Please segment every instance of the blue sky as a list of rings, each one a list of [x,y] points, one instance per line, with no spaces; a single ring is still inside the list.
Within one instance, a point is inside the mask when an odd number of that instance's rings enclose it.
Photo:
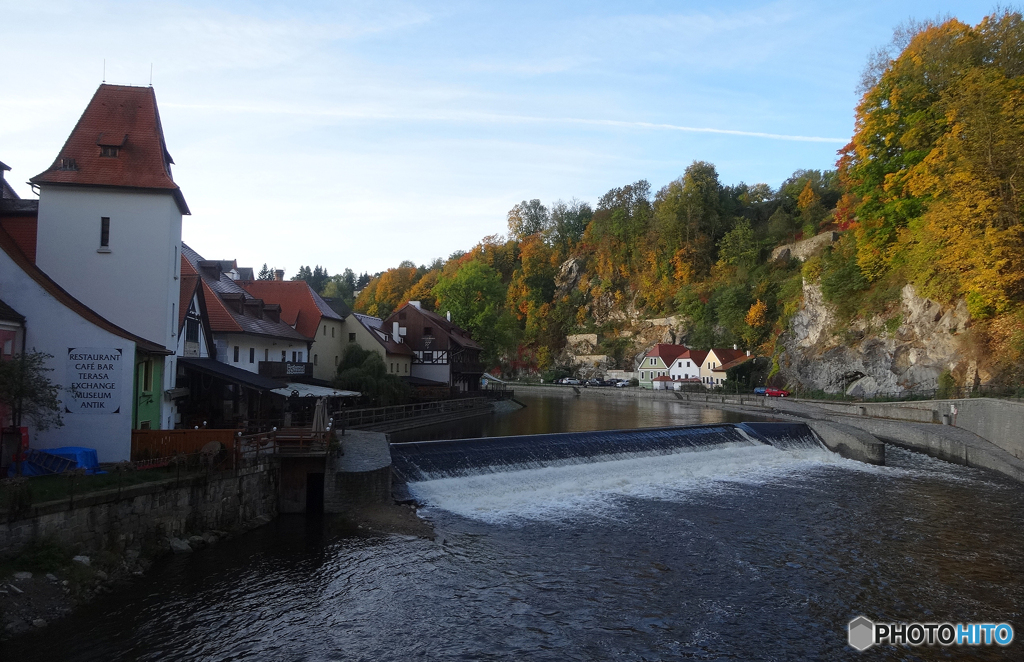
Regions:
[[[607,2],[521,2],[507,3],[417,2],[15,2],[0,0],[5,89],[0,94],[0,159],[15,169],[7,175],[21,194],[30,195],[24,181],[49,166],[106,71],[108,83],[148,85],[152,73],[167,141],[176,163],[174,174],[194,214],[184,222],[184,240],[206,256],[258,267],[265,262],[294,272],[301,265],[322,264],[330,270],[380,271],[406,259],[422,263],[469,248],[486,235],[505,233],[507,210],[523,199],[595,201],[610,188],[646,178],[656,190],[680,176],[693,160],[714,162],[724,184],[765,182],[776,187],[797,168],[829,169],[852,132],[857,83],[869,52],[889,41],[894,27],[906,20],[951,15],[974,25],[996,5],[972,2]]]

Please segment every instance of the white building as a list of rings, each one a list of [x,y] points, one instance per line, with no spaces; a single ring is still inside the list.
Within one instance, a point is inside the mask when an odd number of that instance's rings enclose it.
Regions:
[[[100,463],[129,460],[136,390],[147,386],[133,380],[133,368],[141,358],[148,356],[162,357],[166,350],[111,323],[70,295],[29,260],[6,232],[0,229],[0,289],[3,293],[3,303],[24,318],[22,331],[23,347],[12,348],[14,353],[39,351],[53,356],[48,362],[50,381],[61,386],[59,395],[64,426],[38,431],[27,420],[21,423],[29,427],[29,438],[33,448],[42,449],[70,446],[82,446],[96,449]]]
[[[166,356],[139,368],[143,375],[156,380],[153,395],[159,406],[159,415],[148,421],[151,428],[171,428],[174,424],[174,403],[166,392],[174,386],[178,321],[180,248],[182,215],[190,213],[180,190],[171,177],[171,159],[165,143],[153,88],[101,84],[51,166],[29,181],[39,192],[35,261],[37,266],[70,294],[104,318],[151,343],[167,350]]]

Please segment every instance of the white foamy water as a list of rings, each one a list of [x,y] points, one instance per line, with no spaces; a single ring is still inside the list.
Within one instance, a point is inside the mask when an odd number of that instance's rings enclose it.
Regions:
[[[518,519],[558,519],[570,514],[593,513],[615,507],[615,496],[678,499],[695,490],[705,491],[720,488],[726,483],[747,482],[760,483],[804,473],[816,467],[829,465],[869,471],[883,469],[845,459],[825,449],[785,451],[766,445],[724,444],[708,450],[682,452],[666,455],[652,455],[510,471],[504,466],[501,471],[468,476],[436,478],[407,484],[410,494],[430,508],[438,508],[469,518],[490,522]]]

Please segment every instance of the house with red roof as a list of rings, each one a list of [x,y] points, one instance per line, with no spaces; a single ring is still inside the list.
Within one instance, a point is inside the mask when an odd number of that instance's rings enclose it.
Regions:
[[[48,169],[28,180],[39,195],[33,239],[30,219],[23,215],[19,221],[5,214],[3,224],[14,232],[12,239],[34,264],[69,294],[108,321],[162,349],[165,354],[135,367],[140,378],[155,384],[145,406],[159,410],[158,415],[143,414],[153,428],[172,428],[175,423],[175,406],[172,396],[176,372],[182,215],[190,211],[171,171],[172,160],[166,144],[153,88],[101,84]]]
[[[471,337],[469,332],[455,324],[448,315],[442,316],[423,307],[419,301],[409,301],[383,321],[383,329],[392,329],[392,337],[400,339],[411,350],[410,373],[412,385],[425,387],[436,386],[445,386],[458,391],[471,391],[480,389],[480,380],[484,373],[484,366],[481,360],[482,346]]]
[[[670,376],[670,369],[679,357],[688,352],[688,348],[682,345],[660,343],[655,345],[645,355],[637,369],[639,385],[645,388],[653,388],[655,378]]]
[[[750,351],[741,350],[735,345],[731,348],[719,348],[710,350],[704,360],[701,367],[701,379],[706,387],[711,388],[724,384],[728,377],[728,371],[752,359]]]
[[[280,306],[280,319],[305,337],[313,339],[307,357],[312,365],[312,378],[326,382],[334,378],[344,349],[346,337],[346,319],[336,311],[303,280],[283,280],[283,274],[276,280],[239,280],[238,284],[249,294],[265,303]]]

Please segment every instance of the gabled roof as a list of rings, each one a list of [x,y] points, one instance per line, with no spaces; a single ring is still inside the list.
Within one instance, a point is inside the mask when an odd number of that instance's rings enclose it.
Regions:
[[[688,348],[682,345],[660,343],[655,345],[652,349],[647,352],[646,357],[660,357],[666,366],[671,366],[674,361],[682,355],[688,352]]]
[[[182,214],[190,213],[179,188],[173,181],[170,167],[173,161],[166,147],[154,91],[151,87],[139,87],[101,84],[78,121],[50,168],[29,180],[34,184],[98,186],[165,190],[172,193]],[[116,148],[117,156],[100,156],[103,147]]]
[[[754,358],[752,355],[747,356],[744,352],[744,355],[738,357],[713,369],[713,372],[725,372],[745,362]]]
[[[689,358],[693,361],[697,367],[701,366],[704,362],[709,352],[702,350],[690,350],[688,354]]]
[[[715,354],[721,366],[728,364],[742,357],[746,357],[747,355],[745,350],[726,348],[714,348],[710,351]],[[717,370],[721,368],[716,368]]]
[[[234,261],[206,260],[187,245],[182,243],[181,257],[190,264],[182,266],[182,276],[190,272],[198,275],[202,282],[202,290],[211,330],[216,333],[246,333],[294,340],[309,341],[311,338],[301,333],[285,322],[260,316],[255,314],[265,306],[262,300],[250,294],[222,271],[225,267],[233,268]],[[243,304],[241,313],[235,307],[227,305],[226,301],[241,301]]]
[[[16,311],[0,299],[0,320],[21,324],[25,322],[25,317]],[[0,167],[4,164],[0,163]]]
[[[151,354],[174,354],[171,350],[134,334],[112,323],[72,296],[30,261],[6,232],[0,229],[0,249],[8,255],[16,265],[60,303],[94,325],[108,332],[134,342],[138,350]]]
[[[281,306],[281,319],[304,335],[315,339],[322,318],[343,321],[343,317],[337,313],[303,280],[291,281],[275,281],[263,280],[243,281],[239,280],[241,287],[255,297]]]
[[[387,319],[390,321],[398,321],[398,314],[403,311],[407,313],[413,311],[424,317],[443,330],[449,337],[451,341],[463,348],[480,349],[484,349],[481,345],[470,337],[469,332],[436,313],[414,305],[410,303],[406,304],[391,314]]]
[[[328,305],[343,319],[347,318],[353,312],[345,301],[339,297],[323,297],[323,301]]]
[[[385,348],[386,353],[391,354],[398,354],[411,356],[413,353],[411,349],[403,343],[394,341],[389,334],[383,328],[383,321],[379,318],[358,313],[352,313],[352,316],[369,331],[372,336]]]

